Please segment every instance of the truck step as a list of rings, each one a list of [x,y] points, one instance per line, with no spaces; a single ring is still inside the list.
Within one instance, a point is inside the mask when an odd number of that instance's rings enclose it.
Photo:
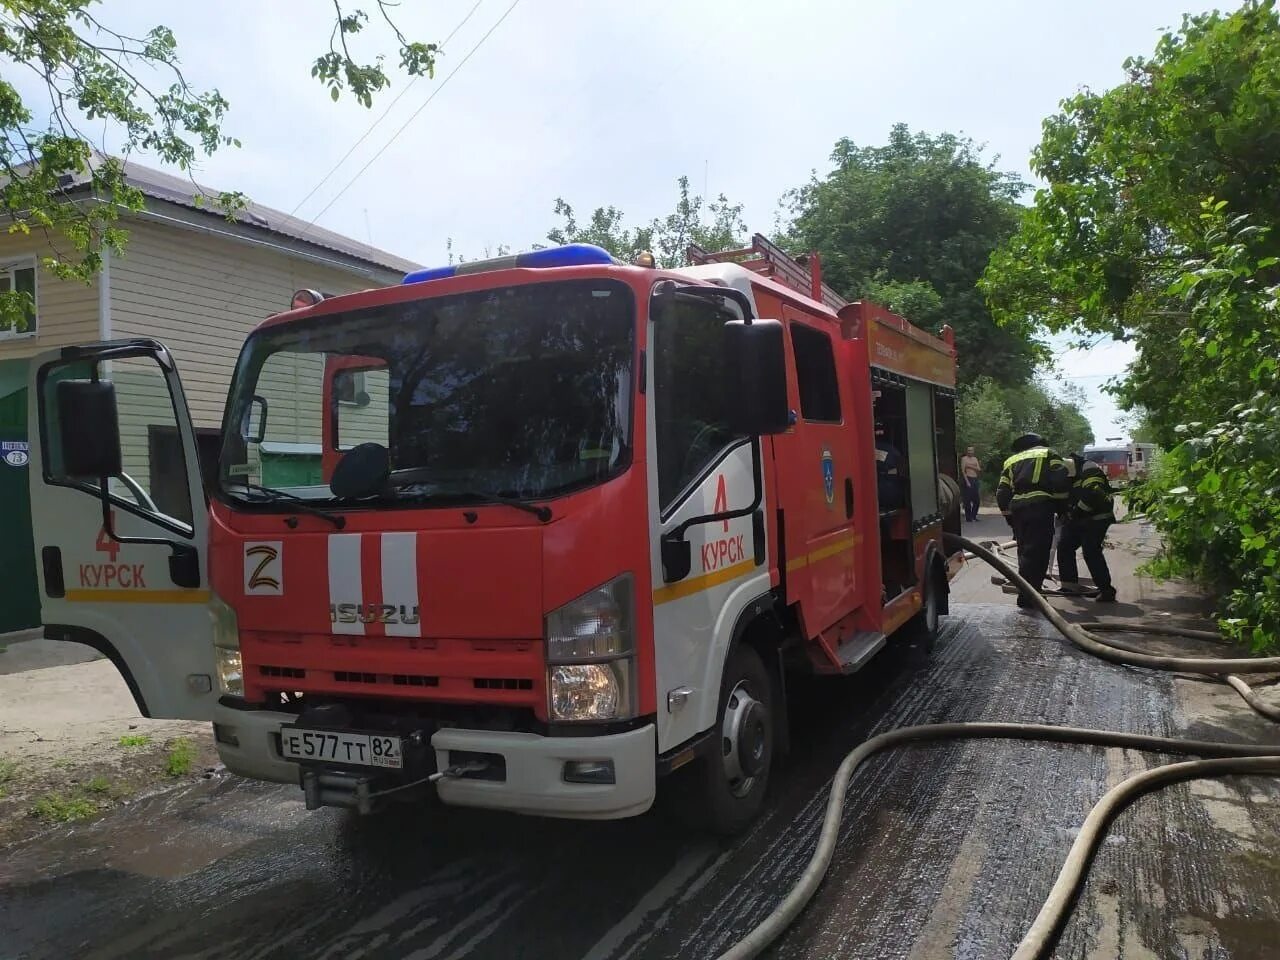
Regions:
[[[868,662],[872,656],[885,646],[887,637],[882,633],[871,631],[863,631],[855,634],[839,646],[836,652],[840,662],[840,673],[850,674],[858,670]]]

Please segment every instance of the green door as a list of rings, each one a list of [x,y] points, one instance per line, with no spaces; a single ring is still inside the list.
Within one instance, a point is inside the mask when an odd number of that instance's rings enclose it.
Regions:
[[[27,435],[27,394],[26,381],[28,364],[26,360],[0,361],[0,517],[4,518],[0,531],[0,568],[5,574],[0,580],[0,634],[37,627],[41,621],[31,522]]]

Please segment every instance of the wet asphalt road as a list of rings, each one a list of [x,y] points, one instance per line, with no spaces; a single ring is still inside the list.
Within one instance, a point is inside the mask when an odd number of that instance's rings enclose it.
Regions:
[[[225,779],[142,801],[90,826],[49,834],[7,852],[0,866],[0,958],[476,958],[589,958],[603,960],[712,957],[752,927],[803,869],[821,820],[829,778],[843,754],[870,735],[903,725],[956,720],[1040,721],[1159,734],[1237,740],[1236,731],[1183,718],[1171,678],[1099,664],[1064,646],[1041,623],[1000,604],[955,607],[932,658],[897,650],[851,678],[795,689],[796,746],[775,784],[767,813],[745,837],[722,843],[684,834],[656,814],[617,823],[568,823],[445,810],[401,810],[366,820],[334,809],[307,814],[296,790]],[[874,759],[853,781],[833,870],[817,898],[772,954],[776,958],[994,958],[1007,956],[1034,916],[1088,807],[1117,780],[1165,758],[1079,747],[973,742],[916,747]],[[1275,857],[1209,820],[1206,796],[1255,833],[1280,837],[1280,787],[1274,781],[1231,779],[1208,785],[1181,785],[1145,799],[1116,821],[1077,911],[1059,943],[1056,957],[1269,958],[1280,954],[1280,878]]]

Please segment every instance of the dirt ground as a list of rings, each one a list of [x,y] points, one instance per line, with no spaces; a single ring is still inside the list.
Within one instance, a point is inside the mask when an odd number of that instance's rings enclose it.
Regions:
[[[91,819],[152,792],[210,774],[217,761],[208,723],[144,720],[116,668],[106,659],[85,660],[87,648],[41,640],[9,643],[0,658],[8,669],[22,663],[39,665],[0,675],[0,846],[69,822]]]

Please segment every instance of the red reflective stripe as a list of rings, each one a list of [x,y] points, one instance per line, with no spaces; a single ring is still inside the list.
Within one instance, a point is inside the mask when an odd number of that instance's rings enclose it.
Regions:
[[[365,533],[361,535],[360,556],[362,587],[362,613],[366,619],[365,634],[371,636],[385,636],[385,627],[379,616],[382,599],[381,533]]]

